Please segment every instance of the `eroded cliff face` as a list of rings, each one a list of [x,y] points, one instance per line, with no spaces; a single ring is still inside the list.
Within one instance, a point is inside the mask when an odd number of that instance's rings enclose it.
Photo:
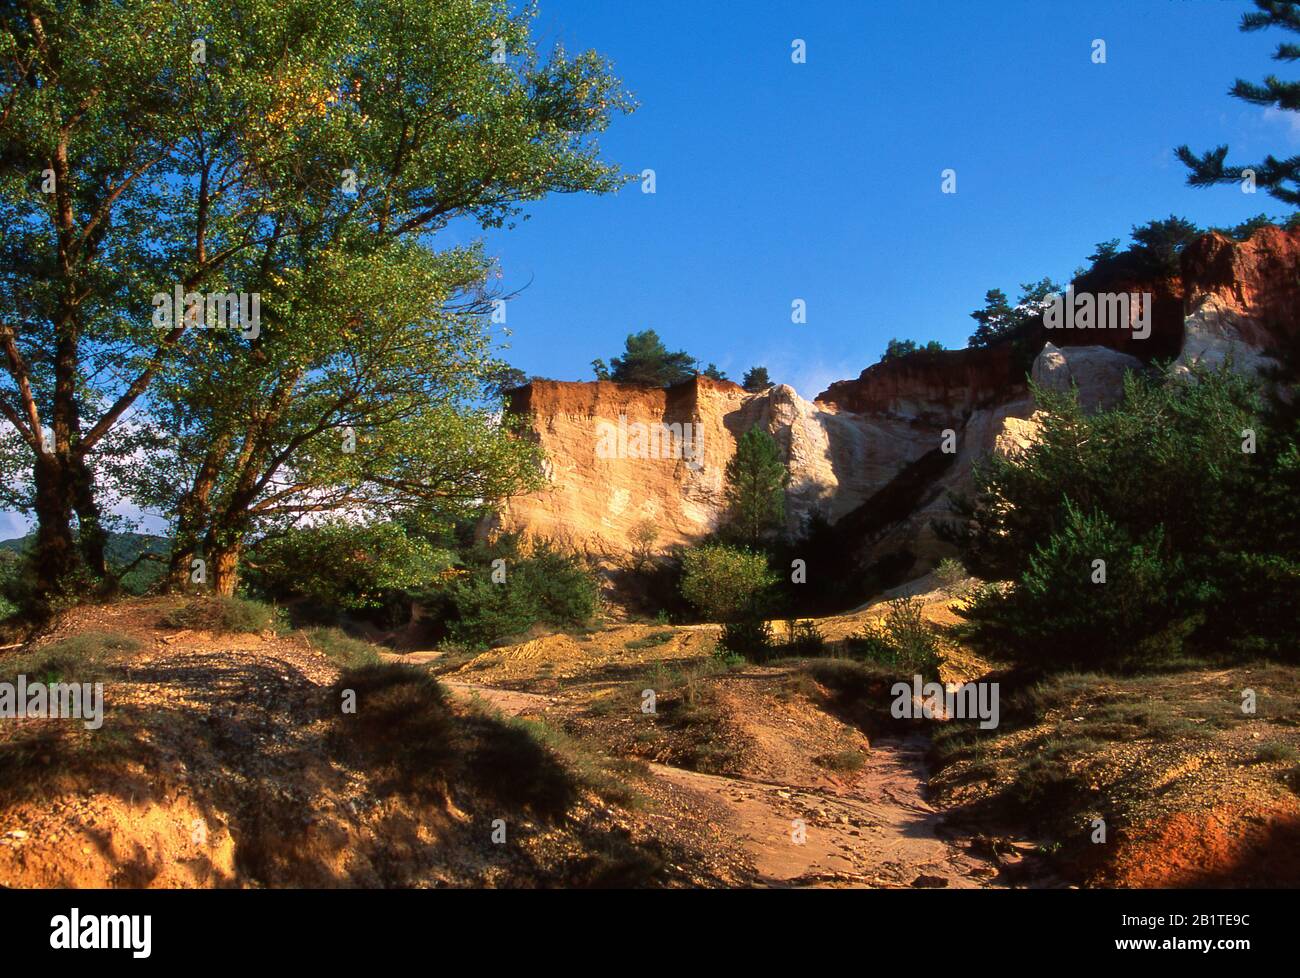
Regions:
[[[782,447],[790,471],[788,529],[797,530],[814,510],[844,528],[846,546],[857,548],[865,564],[893,555],[901,575],[920,573],[949,551],[933,531],[932,522],[951,517],[947,493],[970,489],[972,464],[992,451],[1014,451],[1033,438],[1034,426],[1026,373],[1046,387],[1076,387],[1089,410],[1111,405],[1119,398],[1124,372],[1158,356],[1176,356],[1182,368],[1198,358],[1215,366],[1228,357],[1243,371],[1261,367],[1269,349],[1296,342],[1300,310],[1300,234],[1267,227],[1244,243],[1211,233],[1188,247],[1180,276],[1159,283],[1092,283],[1097,291],[1146,291],[1156,295],[1156,317],[1149,346],[1118,330],[1043,331],[1043,347],[1028,369],[1010,346],[909,356],[869,367],[855,380],[837,382],[810,402],[782,384],[757,394],[701,376],[670,389],[645,389],[610,383],[537,381],[515,392],[512,409],[532,418],[532,430],[548,457],[548,489],[509,500],[487,530],[517,530],[595,555],[616,556],[632,550],[632,530],[648,520],[658,531],[655,550],[693,543],[715,529],[724,515],[724,472],[740,436],[756,424],[771,433]]]

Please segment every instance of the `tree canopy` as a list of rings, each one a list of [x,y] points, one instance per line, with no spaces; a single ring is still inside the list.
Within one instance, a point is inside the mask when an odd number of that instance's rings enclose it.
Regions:
[[[11,431],[5,453],[11,501],[37,516],[42,588],[54,592],[81,567],[93,578],[103,573],[102,513],[113,500],[115,474],[134,475],[140,451],[162,453],[150,463],[161,495],[191,490],[176,519],[198,521],[177,539],[214,533],[209,515],[223,510],[246,533],[248,511],[289,516],[332,498],[349,507],[364,484],[367,504],[391,508],[456,484],[455,496],[500,492],[526,464],[505,460],[503,431],[490,412],[473,409],[479,380],[501,369],[487,347],[487,260],[474,246],[437,252],[434,237],[453,219],[508,227],[523,203],[554,193],[613,191],[625,178],[599,154],[593,135],[633,104],[597,53],[538,55],[530,39],[531,15],[502,0],[431,4],[420,0],[195,0],[186,4],[53,2],[0,9],[0,409]],[[201,300],[216,293],[259,297],[261,321],[221,329]],[[187,305],[160,319],[158,299],[178,291]],[[338,449],[345,427],[358,433],[358,452],[345,458]]]
[[[624,355],[612,358],[607,368],[604,360],[593,361],[593,369],[598,379],[638,385],[662,387],[680,383],[696,375],[694,358],[684,351],[670,352],[653,328],[626,336]]]

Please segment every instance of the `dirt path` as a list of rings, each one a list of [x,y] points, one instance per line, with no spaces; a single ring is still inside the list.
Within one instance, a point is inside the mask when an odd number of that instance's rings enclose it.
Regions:
[[[736,840],[750,853],[762,882],[774,886],[827,885],[863,885],[875,887],[908,887],[916,885],[956,888],[987,887],[997,870],[937,835],[939,816],[920,796],[923,774],[920,742],[878,741],[849,793],[715,776],[655,764],[654,773],[679,786],[721,801],[729,811]]]
[[[649,765],[653,776],[698,799],[700,815],[722,820],[719,828],[750,856],[761,884],[772,886],[833,886],[977,888],[991,886],[998,869],[938,834],[941,816],[923,800],[925,742],[922,738],[875,740],[861,770],[847,783],[801,784],[708,774],[662,764]],[[559,698],[460,682],[445,685],[458,695],[479,698],[507,714],[542,713],[557,705]]]

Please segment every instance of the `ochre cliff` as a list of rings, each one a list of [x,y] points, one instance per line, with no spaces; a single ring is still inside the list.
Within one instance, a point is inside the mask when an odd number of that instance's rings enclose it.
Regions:
[[[1079,280],[1076,290],[1149,292],[1155,296],[1153,334],[1144,342],[1121,330],[1038,330],[1031,364],[1011,346],[916,354],[867,367],[858,378],[833,384],[811,402],[782,384],[757,394],[701,376],[669,389],[647,389],[607,382],[536,381],[514,392],[512,410],[530,417],[532,431],[547,455],[547,489],[509,500],[486,530],[517,530],[595,555],[616,556],[632,549],[632,530],[648,521],[659,531],[654,549],[690,544],[716,528],[724,512],[724,471],[741,434],[758,424],[777,438],[790,470],[788,529],[797,530],[809,513],[817,510],[844,528],[846,545],[857,548],[865,562],[893,556],[899,575],[921,572],[946,551],[931,523],[950,515],[947,493],[969,488],[972,463],[989,452],[1013,450],[1033,437],[1033,408],[1025,376],[1046,387],[1077,387],[1086,408],[1104,407],[1118,399],[1124,371],[1158,358],[1175,357],[1182,368],[1196,358],[1215,365],[1230,356],[1238,369],[1259,368],[1268,350],[1296,343],[1300,303],[1300,233],[1265,227],[1244,243],[1211,233],[1190,244],[1182,256],[1182,273],[1159,282]],[[641,452],[635,438],[621,442],[611,434],[638,430],[637,425],[691,426],[685,450],[666,442],[654,453]],[[945,432],[955,452],[944,452]]]

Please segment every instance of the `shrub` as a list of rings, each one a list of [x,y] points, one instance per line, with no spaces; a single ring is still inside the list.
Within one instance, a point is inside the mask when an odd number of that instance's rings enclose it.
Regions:
[[[250,587],[276,600],[305,599],[320,608],[358,610],[383,606],[393,593],[422,586],[452,565],[454,554],[407,530],[397,523],[361,524],[335,520],[318,526],[291,530],[283,536],[269,538],[258,545],[245,575]]]
[[[634,571],[641,571],[651,559],[654,552],[654,546],[659,536],[659,526],[654,520],[644,519],[637,522],[632,528],[629,534],[631,565]]]
[[[935,570],[935,576],[941,588],[948,590],[955,588],[966,579],[967,573],[963,564],[955,558],[947,557],[940,561]]]
[[[792,619],[786,622],[787,635],[786,648],[789,654],[802,657],[812,657],[824,654],[826,646],[824,638],[814,621]]]
[[[579,557],[559,552],[546,543],[535,544],[530,552],[521,552],[517,538],[507,537],[493,545],[476,549],[465,572],[448,583],[442,593],[452,617],[448,632],[453,640],[482,647],[519,634],[538,623],[560,628],[581,628],[591,623],[600,608],[599,588],[593,573]],[[496,559],[505,562],[494,566]]]
[[[708,619],[719,621],[736,621],[743,617],[759,614],[770,589],[778,579],[769,569],[766,557],[754,551],[722,545],[707,545],[688,550],[682,556],[683,569],[681,591],[684,597]]]
[[[724,625],[718,648],[753,662],[763,662],[772,656],[773,645],[770,627],[767,622],[760,619],[746,619]]]
[[[202,630],[220,634],[243,633],[257,633],[282,628],[283,620],[279,609],[255,600],[217,595],[197,598],[165,614],[160,621],[164,627]]]
[[[0,666],[7,681],[20,674],[27,676],[29,682],[47,683],[68,681],[87,682],[101,678],[106,665],[115,659],[130,655],[140,649],[141,644],[132,637],[113,632],[88,631],[59,640],[26,652],[0,659]]]
[[[378,665],[381,661],[378,650],[372,644],[351,637],[338,628],[313,628],[304,633],[311,645],[336,664],[344,668],[354,668],[371,665]]]
[[[977,496],[957,504],[968,523],[962,538],[967,564],[983,576],[1010,580],[1009,587],[980,589],[961,614],[970,620],[964,636],[979,652],[1024,662],[1098,667],[1182,657],[1184,647],[1245,655],[1296,655],[1296,620],[1300,607],[1300,538],[1294,518],[1294,499],[1300,488],[1300,426],[1295,405],[1279,400],[1265,411],[1255,382],[1225,370],[1194,369],[1189,376],[1127,374],[1123,401],[1111,410],[1085,415],[1075,396],[1035,390],[1043,420],[1035,443],[1013,458],[990,458],[976,473]],[[1092,583],[1092,561],[1106,563],[1106,584]],[[1257,435],[1256,451],[1243,450],[1247,430]]]
[[[919,674],[925,677],[937,676],[942,660],[939,637],[932,625],[923,617],[923,604],[917,598],[899,598],[889,601],[884,619],[867,623],[859,634],[849,639],[847,644],[850,654],[904,673]]]
[[[983,588],[960,613],[987,639],[995,633],[1006,656],[1016,661],[1033,661],[1054,666],[1089,667],[1164,656],[1170,651],[1168,637],[1183,632],[1190,615],[1190,596],[1178,592],[1184,571],[1177,557],[1162,557],[1163,531],[1158,528],[1136,543],[1105,514],[1084,514],[1067,501],[1067,518],[1062,529],[1036,548],[1015,588]],[[1104,561],[1105,583],[1095,583],[1094,560]]]

